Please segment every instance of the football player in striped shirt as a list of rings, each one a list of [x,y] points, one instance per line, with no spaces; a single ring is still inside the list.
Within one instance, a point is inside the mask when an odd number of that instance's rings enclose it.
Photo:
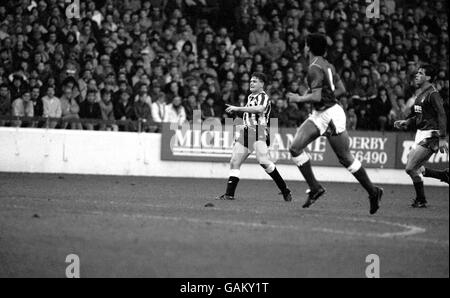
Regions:
[[[427,204],[424,188],[423,176],[439,179],[445,182],[449,183],[449,175],[448,169],[442,171],[438,171],[424,167],[424,164],[429,160],[431,156],[439,151],[448,154],[448,143],[446,139],[447,131],[447,120],[442,98],[437,89],[432,83],[436,75],[436,69],[430,65],[427,65],[419,68],[415,77],[415,84],[419,88],[415,101],[412,114],[405,120],[395,121],[394,126],[398,129],[406,129],[414,125],[417,129],[414,148],[409,154],[405,172],[412,178],[417,197],[413,200],[412,207],[417,208],[425,208]]]
[[[279,173],[274,163],[269,159],[268,148],[270,141],[268,130],[270,110],[271,110],[271,104],[268,96],[263,89],[267,79],[263,73],[255,73],[251,75],[250,88],[251,93],[248,97],[247,106],[241,107],[227,105],[226,113],[243,113],[243,124],[235,141],[230,164],[230,174],[225,194],[216,198],[222,200],[235,200],[235,191],[239,181],[241,165],[249,156],[254,150],[256,153],[256,157],[259,163],[274,181],[280,190],[285,201],[292,201],[291,193],[284,180]]]
[[[340,163],[349,170],[369,194],[370,214],[375,214],[379,208],[379,203],[383,193],[382,189],[373,185],[361,163],[351,155],[349,146],[350,142],[349,136],[346,130],[346,115],[336,97],[346,92],[345,87],[334,67],[324,57],[327,47],[327,41],[325,36],[320,34],[311,34],[306,37],[305,54],[310,58],[310,65],[308,69],[307,79],[309,91],[304,95],[288,93],[287,97],[292,102],[311,102],[315,108],[311,115],[299,128],[290,149],[292,159],[299,169],[309,186],[308,197],[302,208],[308,208],[325,193],[325,189],[320,185],[313,174],[309,156],[304,150],[312,142],[320,136],[326,136]]]

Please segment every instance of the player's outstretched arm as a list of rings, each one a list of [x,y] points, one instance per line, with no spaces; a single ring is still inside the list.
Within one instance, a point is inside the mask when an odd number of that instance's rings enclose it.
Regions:
[[[399,120],[394,122],[394,128],[401,130],[405,130],[409,128],[416,120],[416,116],[414,111],[415,110],[411,109],[411,113],[407,116],[405,120]]]
[[[248,113],[252,113],[256,114],[263,113],[265,109],[265,106],[263,105],[254,106],[250,107],[240,107],[229,105],[227,104],[226,112],[228,113],[239,112]]]
[[[287,93],[286,96],[289,100],[291,102],[301,103],[302,102],[320,102],[320,101],[322,97],[322,88],[317,88],[313,90],[311,91],[313,92],[303,95],[301,95],[290,92]]]

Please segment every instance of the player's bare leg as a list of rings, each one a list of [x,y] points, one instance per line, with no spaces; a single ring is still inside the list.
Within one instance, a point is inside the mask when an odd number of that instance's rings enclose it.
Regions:
[[[405,169],[406,173],[410,176],[413,182],[416,194],[416,197],[413,202],[412,207],[417,208],[425,208],[427,203],[424,189],[424,185],[422,171],[422,167],[429,159],[433,155],[432,151],[422,146],[418,145],[415,149],[411,151],[408,157],[408,161]]]
[[[348,169],[364,188],[368,192],[369,196],[370,204],[370,214],[375,214],[379,208],[379,203],[381,199],[383,192],[381,188],[374,186],[367,174],[361,163],[356,159],[352,155],[350,151],[350,140],[347,131],[345,131],[338,135],[328,137],[328,140],[339,161],[344,167]]]
[[[240,169],[243,162],[247,159],[250,154],[250,150],[240,143],[236,142],[233,147],[232,156],[230,162],[230,173],[225,194],[216,198],[222,200],[234,200],[235,192],[237,186],[239,181],[240,173]]]
[[[260,165],[273,180],[276,184],[280,190],[283,196],[284,200],[288,202],[292,201],[292,197],[291,192],[288,188],[284,180],[279,173],[274,163],[270,160],[268,150],[267,144],[263,141],[256,141],[254,146],[256,153],[256,157]]]
[[[311,163],[309,157],[304,150],[308,145],[320,136],[320,132],[313,122],[307,119],[300,127],[297,132],[293,142],[290,148],[290,152],[292,156],[292,159],[299,169],[301,173],[305,179],[309,187],[308,194],[308,198],[306,202],[303,206],[303,208],[307,208],[310,206],[325,193],[325,189],[320,185],[316,179],[312,170]]]

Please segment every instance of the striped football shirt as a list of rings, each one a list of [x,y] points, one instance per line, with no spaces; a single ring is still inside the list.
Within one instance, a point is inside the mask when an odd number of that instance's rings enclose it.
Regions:
[[[271,110],[271,104],[268,95],[263,91],[255,95],[251,94],[248,96],[248,100],[246,106],[247,107],[251,107],[263,105],[265,110],[261,113],[244,113],[243,117],[243,121],[244,125],[250,127],[259,125],[268,126],[270,112]]]

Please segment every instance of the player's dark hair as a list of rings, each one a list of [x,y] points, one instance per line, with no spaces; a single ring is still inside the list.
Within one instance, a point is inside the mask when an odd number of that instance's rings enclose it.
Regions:
[[[255,77],[256,78],[265,84],[266,84],[266,80],[267,80],[266,76],[262,73],[258,72],[253,72],[255,73],[252,73],[251,77]]]
[[[316,33],[314,34],[309,34],[306,38],[306,43],[310,50],[314,56],[324,56],[327,50],[327,40],[325,36],[326,35]]]
[[[438,69],[434,66],[430,64],[425,64],[423,65],[422,65],[418,68],[423,68],[425,71],[425,75],[430,77],[430,82],[434,82],[438,74]]]

